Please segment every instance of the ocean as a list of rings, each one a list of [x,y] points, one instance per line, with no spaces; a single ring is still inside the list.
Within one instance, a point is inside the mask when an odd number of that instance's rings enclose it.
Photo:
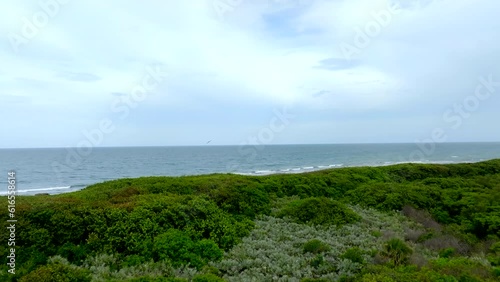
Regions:
[[[93,184],[114,179],[147,176],[170,176],[193,175],[216,173],[234,173],[250,175],[264,175],[278,173],[297,173],[332,168],[359,166],[377,166],[411,162],[426,163],[454,163],[475,162],[500,158],[500,143],[440,143],[423,145],[411,144],[347,144],[311,145],[224,146],[160,147],[127,147],[105,148],[59,148],[37,149],[0,149],[0,195],[7,194],[7,173],[12,170],[16,172],[17,188],[17,195],[32,195],[40,193],[58,194],[79,190]]]

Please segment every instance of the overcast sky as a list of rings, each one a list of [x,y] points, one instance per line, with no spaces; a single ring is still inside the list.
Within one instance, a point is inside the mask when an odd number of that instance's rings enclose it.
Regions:
[[[265,144],[413,142],[430,138],[437,129],[446,141],[500,141],[500,0],[226,0],[158,1],[47,0],[33,1],[1,0],[0,5],[0,132],[0,148],[21,147],[74,147],[87,139],[99,146],[202,145],[210,140],[213,145],[252,143]]]

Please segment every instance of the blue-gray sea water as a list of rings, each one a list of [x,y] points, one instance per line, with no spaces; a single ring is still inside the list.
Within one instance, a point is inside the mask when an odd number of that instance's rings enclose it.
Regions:
[[[421,146],[414,144],[354,144],[308,145],[237,146],[161,147],[134,147],[79,149],[71,148],[45,149],[0,149],[0,195],[5,195],[7,191],[7,173],[11,170],[16,171],[17,183],[17,194],[31,195],[39,193],[48,193],[52,194],[68,192],[82,189],[92,184],[114,179],[145,176],[170,176],[193,175],[216,173],[233,173],[259,175],[278,173],[296,173],[323,169],[356,166],[376,166],[410,162],[435,163],[452,163],[475,162],[497,158],[500,158],[500,143],[440,143]]]

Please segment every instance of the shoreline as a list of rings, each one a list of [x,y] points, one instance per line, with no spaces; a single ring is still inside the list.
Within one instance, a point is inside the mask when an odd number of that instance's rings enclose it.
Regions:
[[[381,167],[411,164],[428,165],[443,165],[466,164],[480,163],[497,159],[496,157],[492,159],[484,159],[476,161],[434,161],[424,162],[420,161],[416,162],[386,162],[378,164],[347,165],[341,164],[334,164],[326,166],[310,166],[298,167],[281,170],[256,170],[250,173],[244,172],[219,172],[199,174],[181,175],[149,175],[133,177],[124,177],[93,183],[86,185],[75,185],[54,187],[42,188],[29,188],[16,191],[16,196],[48,196],[64,194],[80,191],[90,186],[101,183],[110,181],[114,181],[122,179],[130,179],[146,177],[183,177],[198,176],[218,174],[231,174],[245,176],[268,176],[275,175],[298,174],[305,174],[336,169],[351,168],[374,167]],[[0,191],[0,197],[7,197],[7,191]]]

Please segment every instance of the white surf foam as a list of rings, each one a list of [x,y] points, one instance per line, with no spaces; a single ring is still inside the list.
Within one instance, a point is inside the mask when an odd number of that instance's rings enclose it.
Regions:
[[[39,188],[29,189],[15,190],[16,194],[32,194],[43,193],[47,191],[62,190],[70,189],[72,187],[70,186],[59,186],[61,187],[57,187]],[[6,191],[0,191],[0,195],[6,195],[9,193]]]

